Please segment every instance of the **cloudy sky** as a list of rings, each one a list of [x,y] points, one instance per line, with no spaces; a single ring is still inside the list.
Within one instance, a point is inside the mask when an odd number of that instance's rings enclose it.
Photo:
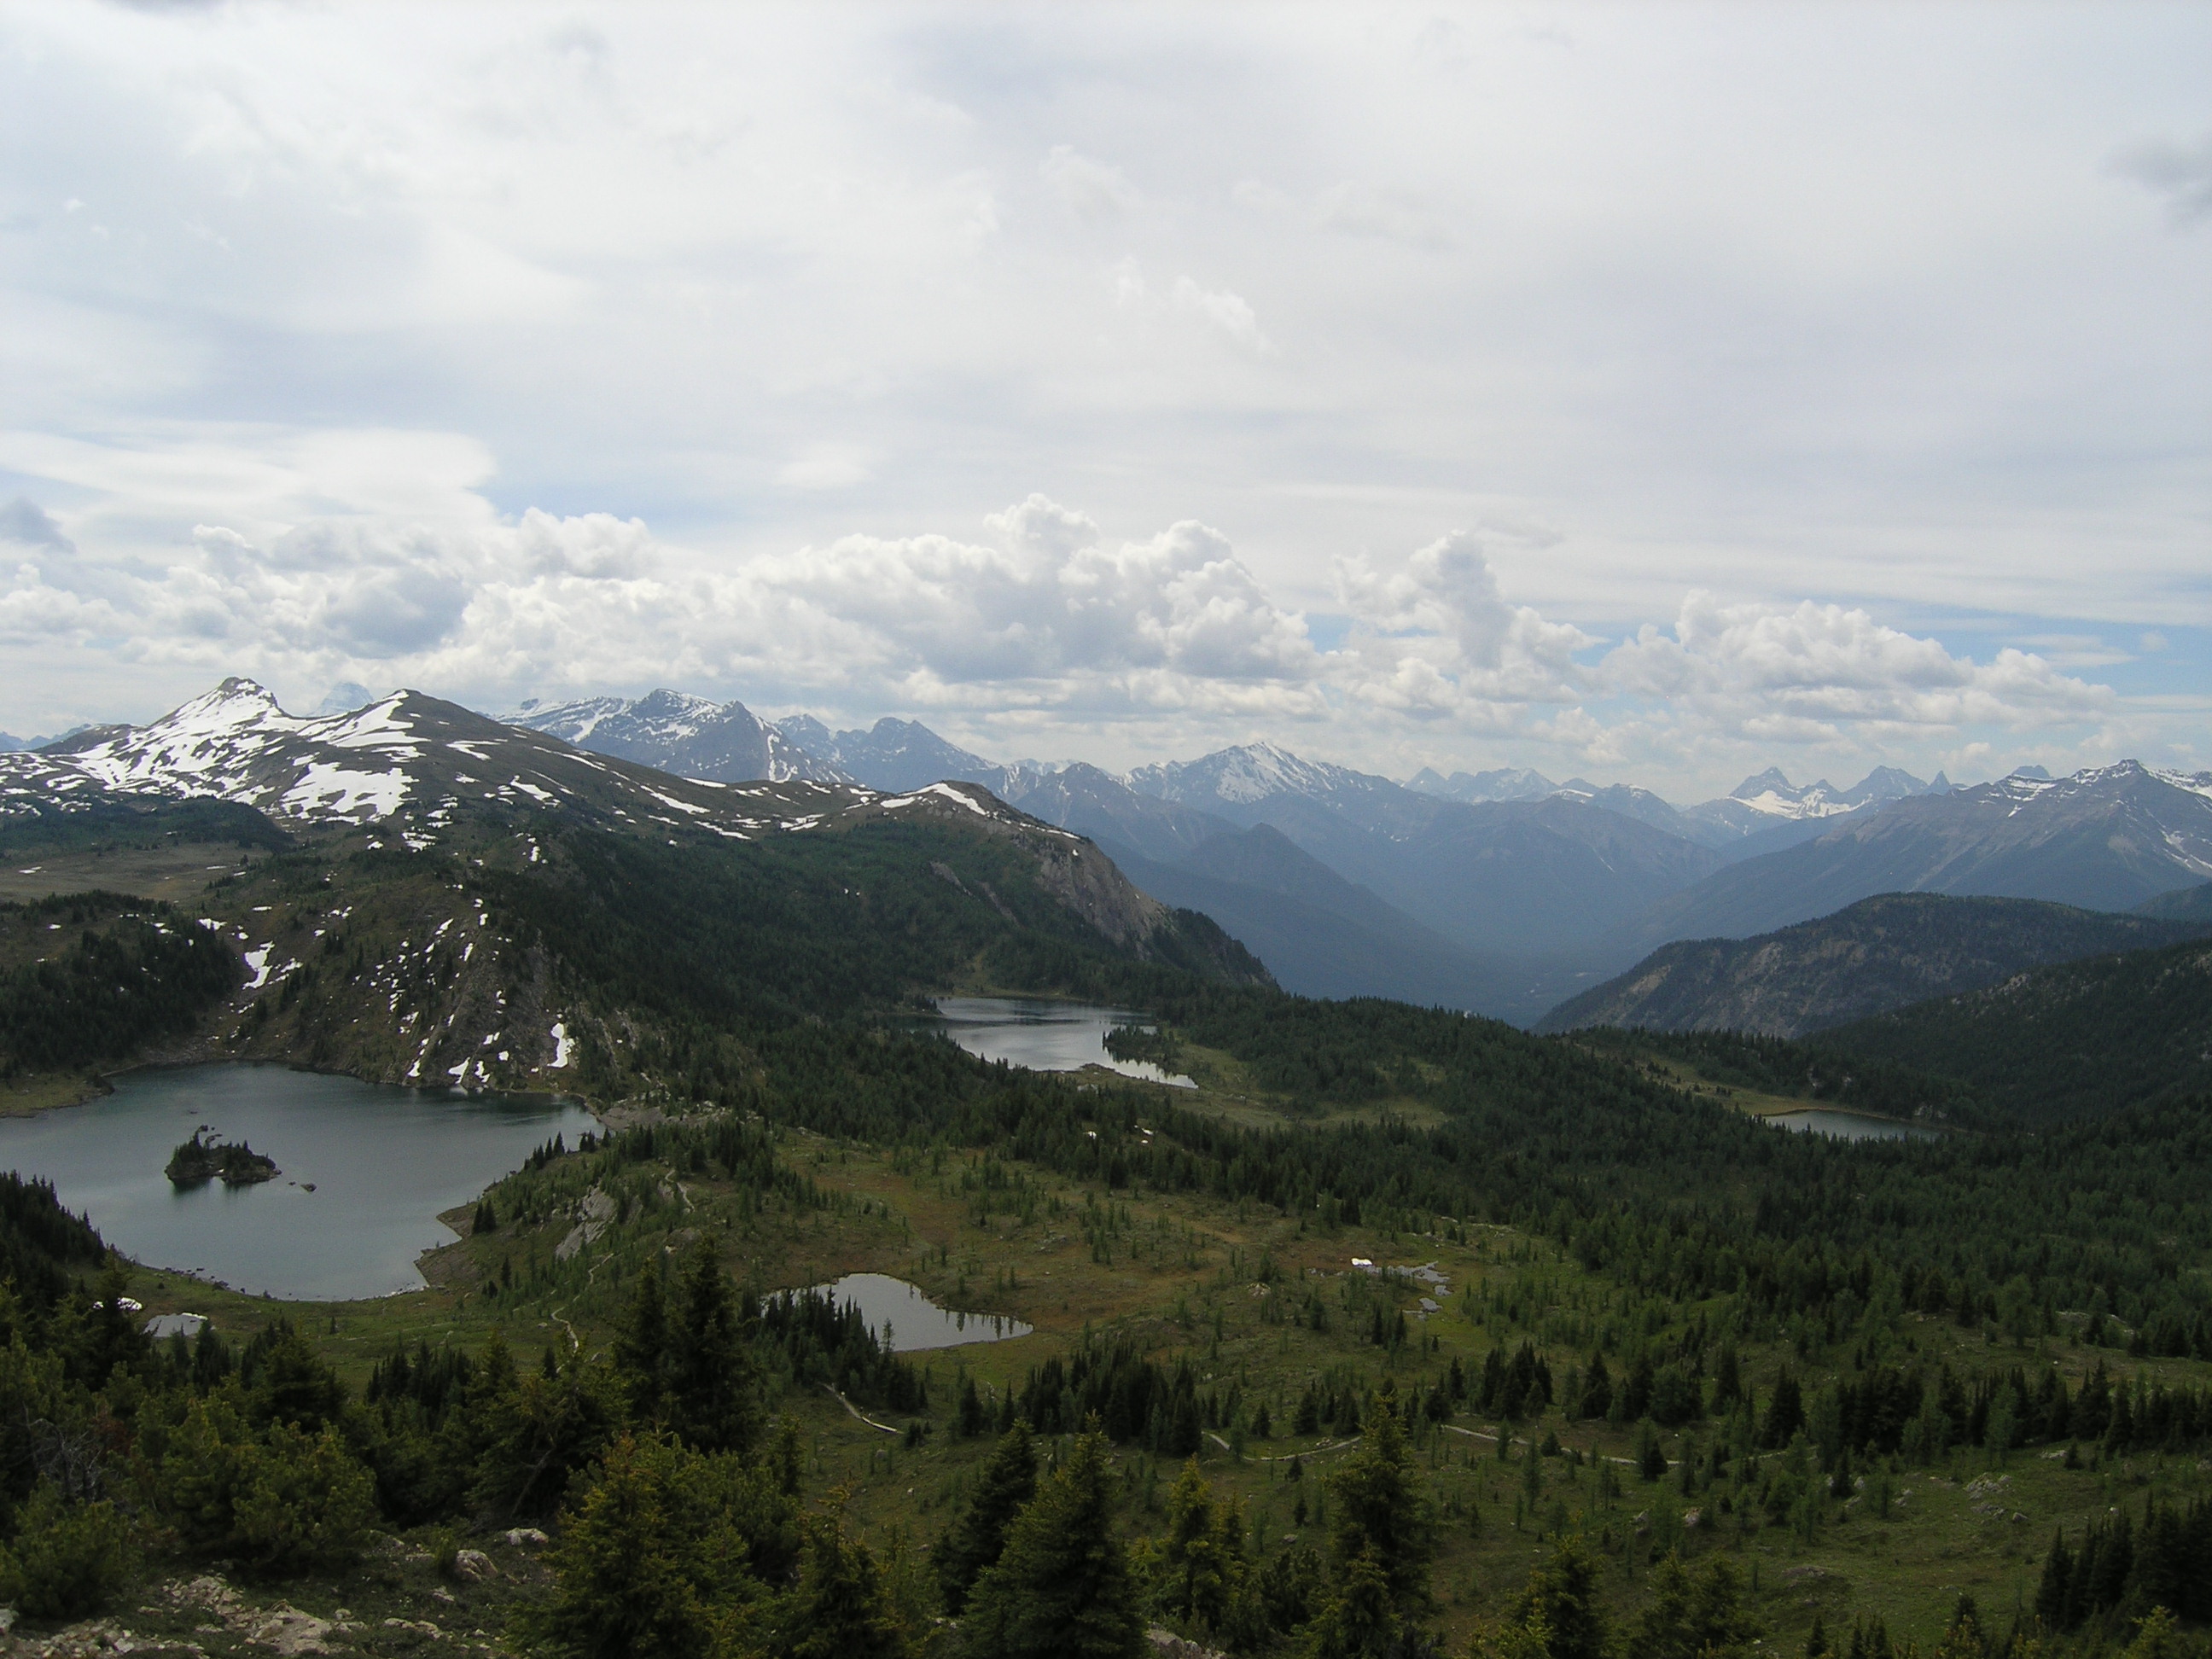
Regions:
[[[988,753],[1132,763],[1256,738],[1379,771],[1526,764],[1699,799],[1764,764],[1845,782],[1878,762],[1966,777],[2118,758],[2212,765],[2212,7],[2192,5],[1083,6],[111,5],[0,3],[0,722],[19,736],[155,713],[235,672],[308,708],[339,683],[416,686],[483,707],[665,684],[835,721],[915,716]]]

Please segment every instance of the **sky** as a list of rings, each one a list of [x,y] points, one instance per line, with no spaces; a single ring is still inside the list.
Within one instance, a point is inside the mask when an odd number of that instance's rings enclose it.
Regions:
[[[306,711],[341,684],[415,687],[483,708],[665,686],[845,725],[912,717],[992,757],[1080,758],[1117,768],[1255,739],[1390,775],[1518,765],[1700,799],[1766,766],[1845,784],[1878,763],[1970,781],[2023,764],[2212,766],[2212,17],[2203,4],[1020,5],[0,4],[0,728],[24,737],[155,714],[234,673]]]

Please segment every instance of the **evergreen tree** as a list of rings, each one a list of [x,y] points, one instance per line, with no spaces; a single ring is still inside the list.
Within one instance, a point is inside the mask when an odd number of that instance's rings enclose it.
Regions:
[[[779,1659],[904,1659],[911,1648],[904,1626],[891,1601],[883,1573],[865,1544],[845,1534],[842,1513],[834,1509],[830,1514],[805,1520],[798,1582],[780,1611],[773,1650]]]
[[[961,1613],[977,1577],[1000,1559],[1008,1530],[1017,1516],[1036,1495],[1036,1458],[1030,1429],[1026,1420],[1018,1419],[1000,1439],[980,1472],[977,1485],[964,1510],[940,1540],[933,1555],[945,1610],[955,1617]]]
[[[1571,1414],[1582,1419],[1605,1418],[1613,1404],[1613,1383],[1601,1353],[1594,1352],[1583,1382],[1581,1397]]]
[[[1224,1627],[1247,1573],[1243,1516],[1235,1504],[1216,1500],[1194,1458],[1188,1462],[1168,1499],[1167,1531],[1147,1552],[1146,1564],[1153,1607],[1164,1615],[1210,1634]]]
[[[758,1430],[753,1364],[744,1345],[739,1311],[710,1237],[702,1234],[694,1249],[683,1280],[678,1315],[670,1334],[667,1393],[668,1419],[687,1443],[701,1449],[742,1451],[750,1445]]]
[[[1348,1559],[1334,1562],[1327,1594],[1305,1633],[1304,1659],[1394,1659],[1405,1650],[1405,1621],[1400,1614],[1388,1567],[1373,1548],[1367,1547]]]
[[[623,1397],[635,1419],[644,1425],[662,1420],[669,1355],[669,1340],[661,1275],[656,1265],[640,1274],[610,1354]]]
[[[1370,1414],[1368,1434],[1360,1451],[1329,1480],[1328,1596],[1352,1595],[1355,1577],[1363,1587],[1370,1567],[1382,1574],[1394,1613],[1399,1620],[1413,1621],[1428,1613],[1431,1603],[1429,1576],[1437,1546],[1433,1507],[1425,1476],[1414,1464],[1387,1381]]]
[[[1036,1498],[1014,1519],[1000,1559],[975,1582],[965,1622],[968,1652],[976,1659],[1134,1659],[1143,1648],[1144,1625],[1126,1552],[1115,1531],[1104,1437],[1093,1431],[1079,1436],[1067,1458],[1042,1482]]]
[[[1578,1538],[1561,1538],[1549,1563],[1534,1571],[1509,1613],[1508,1626],[1542,1644],[1532,1650],[1546,1659],[1607,1659],[1611,1640],[1598,1589],[1596,1565]]]
[[[1638,1659],[1737,1659],[1749,1654],[1763,1632],[1741,1605],[1741,1586],[1726,1559],[1715,1558],[1694,1580],[1677,1555],[1671,1553],[1651,1577],[1651,1600],[1640,1617],[1628,1644]]]
[[[521,1611],[519,1632],[540,1650],[563,1659],[692,1659],[709,1650],[717,1620],[711,1596],[744,1601],[758,1596],[762,1588],[744,1572],[742,1545],[732,1552],[727,1529],[687,1503],[681,1474],[686,1455],[672,1441],[624,1436],[608,1449],[592,1486],[545,1558],[556,1581],[551,1597]]]

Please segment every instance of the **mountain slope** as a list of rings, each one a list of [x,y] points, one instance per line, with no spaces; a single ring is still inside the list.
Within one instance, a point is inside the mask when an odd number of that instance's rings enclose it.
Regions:
[[[1273,829],[1263,825],[1247,831],[1228,830],[1175,863],[1155,861],[1105,840],[1103,844],[1133,881],[1160,900],[1204,914],[1261,958],[1284,988],[1304,996],[1387,997],[1419,1005],[1487,1011],[1512,1006],[1518,977],[1512,967],[1460,949],[1311,858]]]
[[[2094,909],[2125,910],[2171,889],[2200,882],[2212,873],[2212,775],[2157,773],[2128,762],[2053,781],[2016,775],[1992,783],[1895,802],[1870,817],[1854,817],[1818,840],[1735,865],[1659,902],[1649,913],[1603,943],[1618,960],[1635,960],[1659,945],[1679,938],[1750,937],[1829,913],[1879,892],[1914,891],[2036,898]]]
[[[1080,762],[1054,772],[1030,773],[1006,769],[998,787],[1003,798],[1030,815],[1097,840],[1108,841],[1154,860],[1176,862],[1214,838],[1239,832],[1227,819],[1133,791],[1116,777]]]
[[[810,779],[828,781],[850,781],[848,775],[795,744],[775,726],[760,721],[740,702],[716,704],[707,699],[660,689],[641,699],[594,698],[552,705],[526,704],[509,723],[556,736],[580,748],[635,763],[680,776],[729,782]]]
[[[2164,893],[2137,906],[2134,914],[2161,920],[2212,922],[2212,881]]]
[[[1987,1102],[2021,1120],[2045,1121],[2075,1113],[2110,1110],[2212,1088],[2212,945],[2193,942],[2045,967],[1965,994],[1923,1003],[1821,1033],[1814,1045],[1841,1054],[1905,1066],[1963,1079]]]
[[[2095,912],[2030,900],[1893,894],[1863,900],[1827,917],[1747,940],[1705,939],[1666,945],[1626,974],[1571,1000],[1546,1015],[1534,1029],[1554,1032],[1600,1025],[1667,1031],[1739,1030],[1777,1036],[1796,1036],[1936,997],[1993,984],[2029,969],[2081,957],[2168,944],[2212,931],[2212,920],[2195,925]]]

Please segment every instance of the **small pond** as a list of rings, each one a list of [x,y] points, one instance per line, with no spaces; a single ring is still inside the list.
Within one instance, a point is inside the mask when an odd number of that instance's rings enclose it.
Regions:
[[[1194,1087],[1189,1078],[1170,1074],[1150,1061],[1117,1060],[1104,1048],[1107,1033],[1121,1025],[1150,1026],[1148,1018],[1140,1012],[1098,1006],[1037,1000],[945,996],[934,1000],[940,1018],[932,1023],[964,1049],[981,1058],[1036,1070],[1069,1072],[1096,1064],[1131,1077],[1181,1087]]]
[[[1941,1132],[1929,1127],[1887,1118],[1826,1109],[1812,1109],[1771,1115],[1763,1121],[1791,1131],[1816,1133],[1839,1139],[1856,1140],[1911,1138],[1936,1139]]]
[[[869,1328],[881,1334],[888,1326],[892,1350],[902,1352],[939,1349],[969,1343],[994,1341],[1027,1335],[1034,1328],[1011,1317],[956,1312],[934,1304],[917,1286],[889,1275],[856,1273],[813,1289],[839,1302],[856,1306]]]
[[[455,1096],[265,1066],[220,1065],[136,1072],[118,1079],[110,1097],[29,1118],[0,1119],[0,1167],[48,1179],[68,1209],[86,1213],[109,1243],[147,1265],[188,1270],[250,1293],[318,1300],[355,1299],[422,1287],[416,1257],[456,1237],[437,1218],[522,1164],[535,1146],[562,1133],[570,1144],[598,1126],[587,1112],[563,1102]],[[162,1172],[173,1150],[203,1123],[274,1158],[281,1175],[262,1185],[173,1187]]]

